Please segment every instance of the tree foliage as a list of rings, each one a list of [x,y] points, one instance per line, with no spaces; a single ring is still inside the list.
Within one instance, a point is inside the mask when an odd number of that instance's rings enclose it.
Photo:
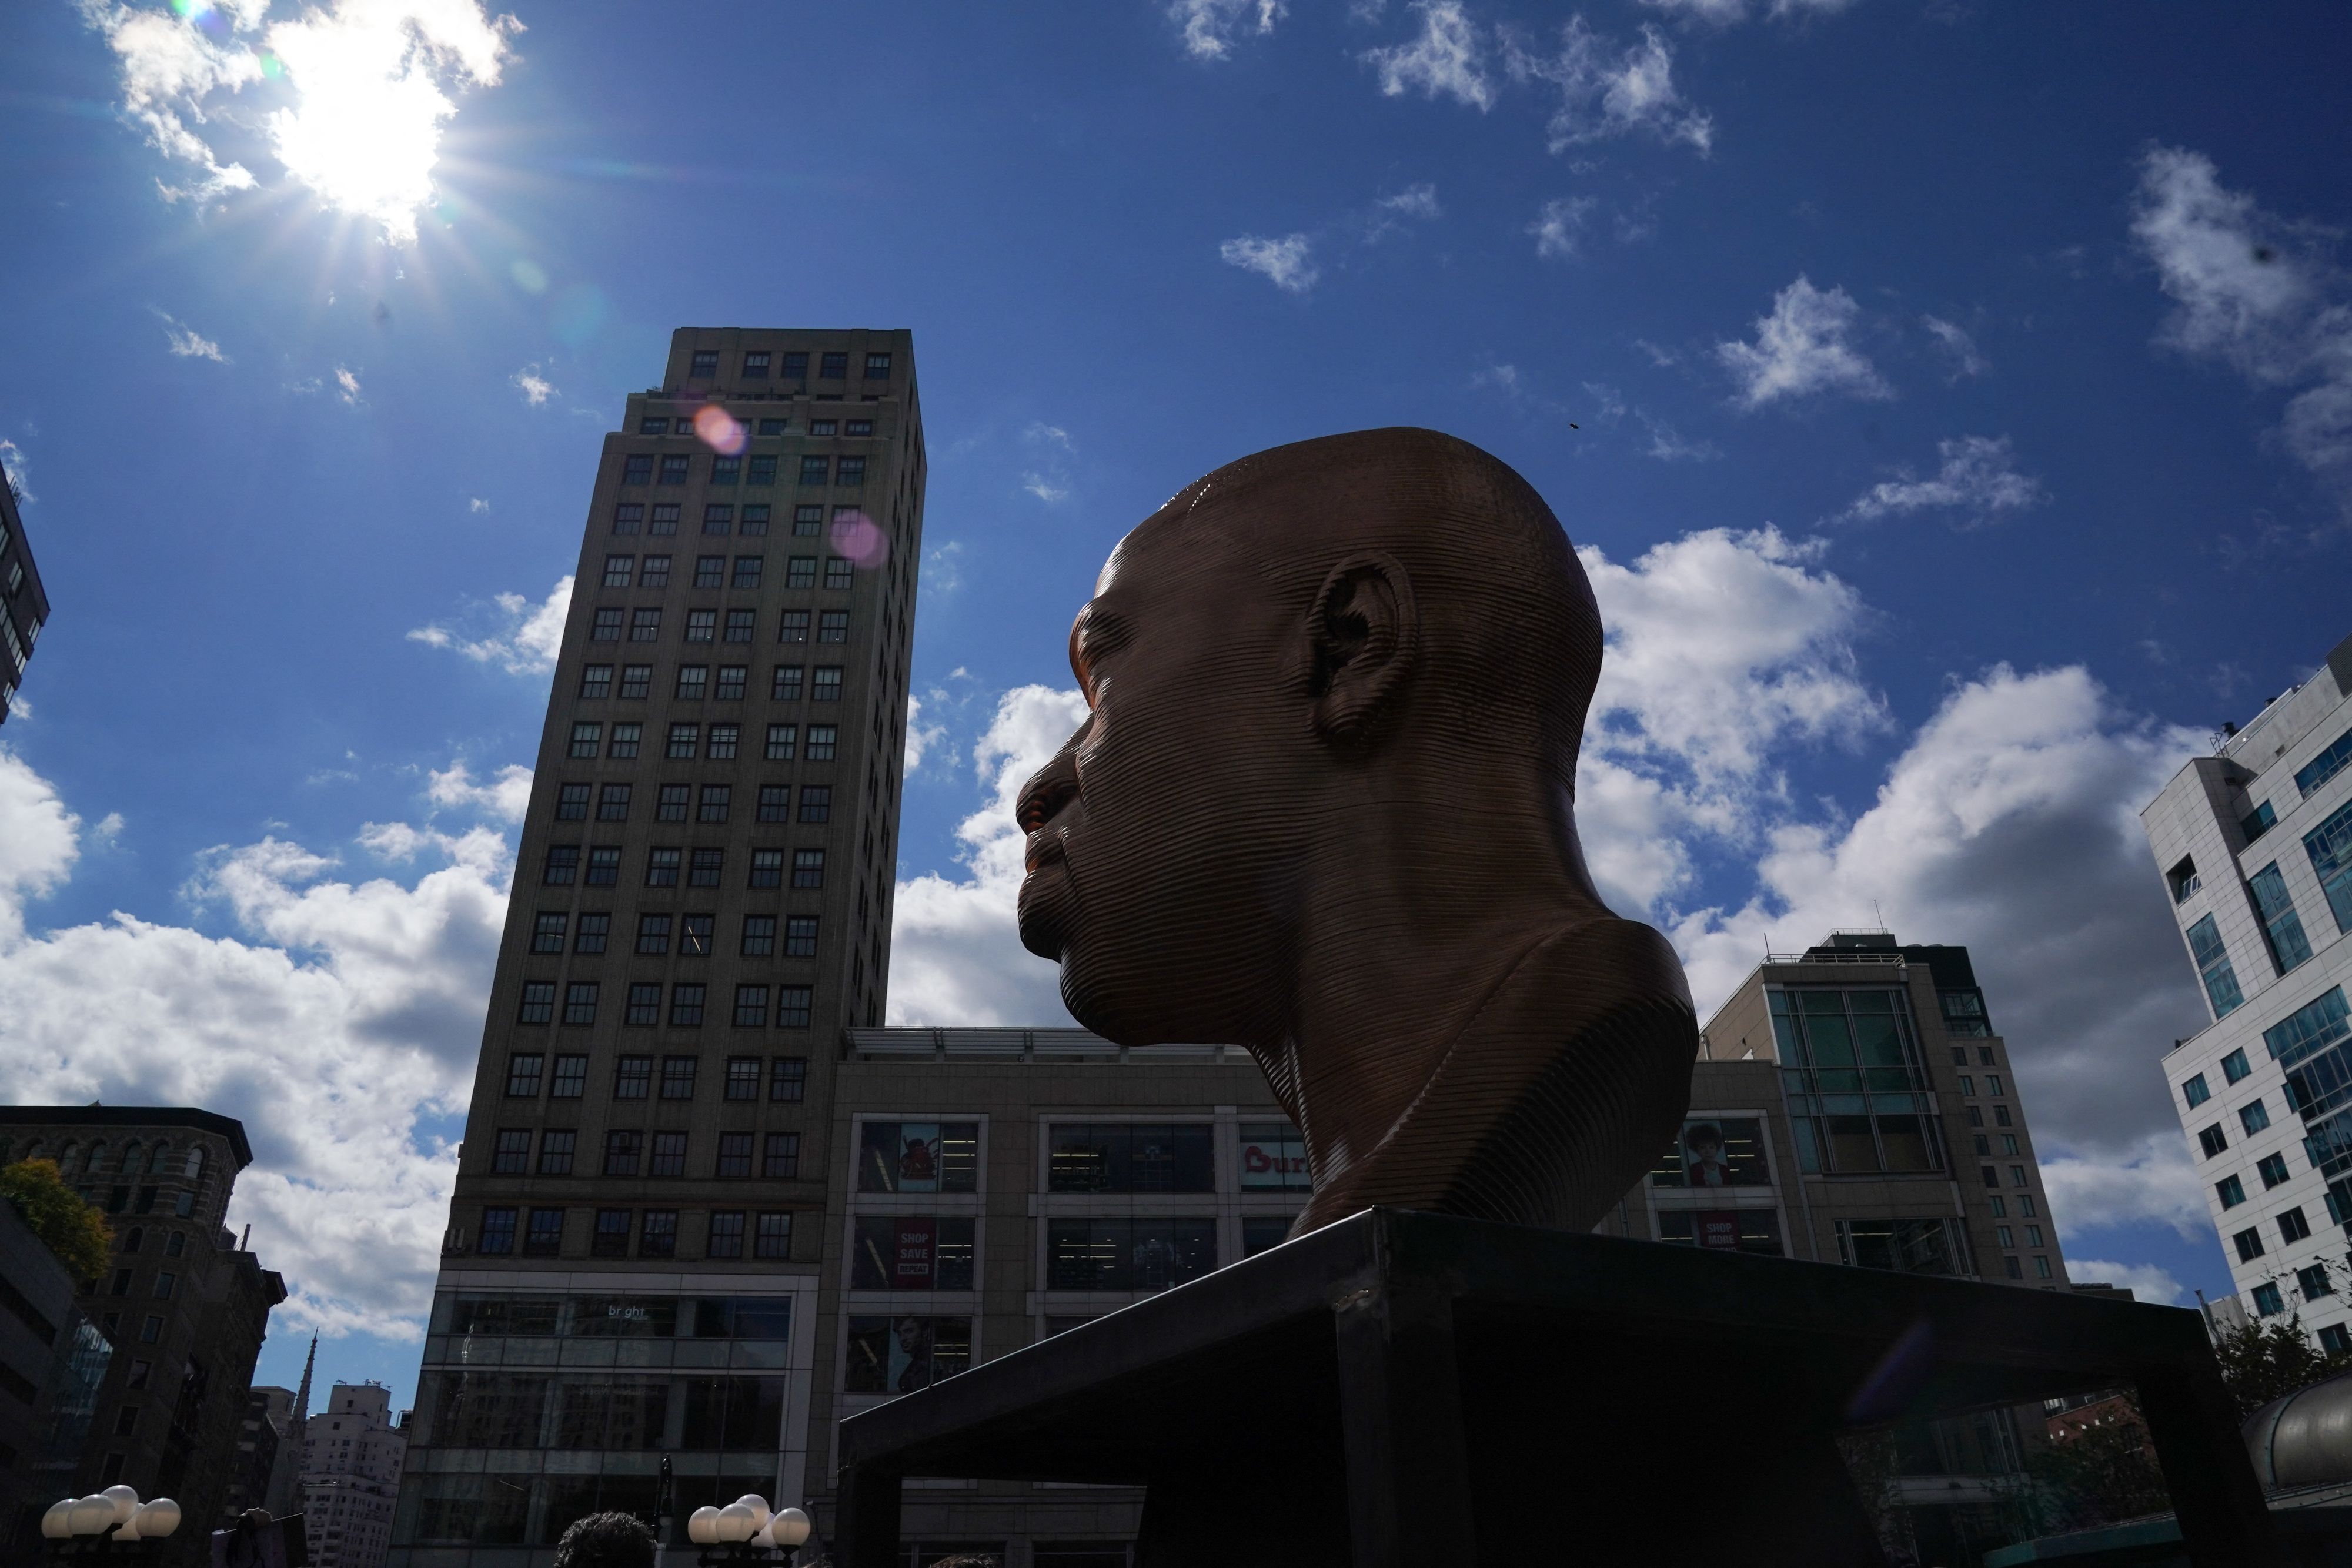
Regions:
[[[2028,1455],[2026,1472],[2045,1490],[2056,1506],[2063,1527],[2076,1528],[2117,1521],[2161,1511],[2172,1505],[2149,1436],[2136,1406],[2125,1399],[2121,1417],[2080,1429]]]
[[[656,1541],[654,1531],[636,1517],[623,1512],[608,1511],[583,1516],[564,1531],[555,1552],[556,1568],[653,1568],[656,1559]]]
[[[2305,1335],[2296,1316],[2246,1322],[2219,1335],[2213,1349],[2224,1381],[2242,1418],[2266,1404],[2321,1380],[2352,1369],[2352,1354],[2328,1353],[2317,1348]]]
[[[58,1163],[45,1158],[17,1162],[0,1169],[0,1196],[11,1200],[34,1233],[55,1253],[79,1283],[95,1281],[104,1273],[113,1243],[112,1230],[100,1207],[82,1199],[62,1178]]]

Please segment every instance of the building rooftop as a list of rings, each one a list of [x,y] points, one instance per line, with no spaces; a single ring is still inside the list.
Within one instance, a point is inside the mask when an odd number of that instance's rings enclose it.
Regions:
[[[159,1126],[190,1128],[214,1134],[229,1142],[240,1170],[252,1162],[252,1152],[241,1123],[236,1119],[196,1108],[110,1106],[95,1103],[85,1106],[22,1106],[0,1108],[0,1123],[22,1125],[112,1127]]]

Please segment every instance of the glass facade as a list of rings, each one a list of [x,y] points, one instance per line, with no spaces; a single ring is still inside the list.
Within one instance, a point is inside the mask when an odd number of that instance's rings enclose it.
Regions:
[[[1209,1124],[1055,1124],[1051,1128],[1047,1190],[1055,1193],[1205,1193],[1213,1190],[1213,1126]]]
[[[2303,839],[2305,850],[2340,932],[2352,932],[2352,803],[2348,803],[2329,816]]]
[[[1849,1174],[1936,1171],[1946,1167],[1935,1107],[1906,992],[1898,989],[1805,988],[1768,992],[1801,1169],[1808,1173]]]
[[[2217,1021],[2242,1003],[2242,994],[2214,916],[2209,914],[2189,927],[2186,934]]]
[[[2277,972],[2284,976],[2312,956],[2312,949],[2275,861],[2253,874],[2248,884]]]

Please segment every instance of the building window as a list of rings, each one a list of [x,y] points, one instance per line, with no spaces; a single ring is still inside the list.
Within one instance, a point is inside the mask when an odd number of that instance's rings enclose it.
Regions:
[[[1215,1222],[1210,1218],[1055,1218],[1047,1220],[1047,1287],[1051,1290],[1132,1291],[1155,1290],[1189,1281],[1216,1268]]]
[[[777,1027],[783,1029],[806,1029],[810,1027],[813,1004],[813,988],[805,986],[779,986],[777,992]]]
[[[2233,1175],[2215,1184],[2215,1190],[2222,1207],[2226,1210],[2244,1202],[2246,1197],[2239,1176]]]
[[[487,1255],[509,1255],[513,1252],[518,1211],[511,1207],[489,1207],[482,1210],[478,1252]]]
[[[631,1211],[624,1209],[599,1209],[591,1248],[591,1256],[604,1258],[625,1258],[632,1222]]]
[[[799,483],[804,486],[822,486],[827,483],[830,474],[830,459],[824,455],[804,455],[801,460]]]
[[[694,351],[690,361],[689,379],[707,380],[715,378],[719,371],[719,351],[715,350]]]
[[[687,821],[691,801],[691,787],[684,784],[658,786],[656,821],[669,822],[683,822]]]
[[[603,724],[594,722],[575,722],[571,727],[569,756],[573,758],[593,758],[598,755],[603,733]]]
[[[619,695],[625,700],[643,700],[649,695],[652,668],[650,664],[630,664],[623,666]]]
[[[865,380],[887,380],[891,374],[892,356],[887,353],[870,353],[866,356],[865,366]]]
[[[736,486],[740,484],[741,467],[740,455],[718,455],[713,456],[710,482],[713,486]],[[725,532],[724,528],[711,530],[706,526],[706,531]]]
[[[817,666],[814,670],[812,695],[812,700],[819,702],[838,701],[841,695],[843,671],[841,666]]]
[[[2239,1113],[2242,1128],[2246,1134],[2251,1134],[2266,1129],[2270,1124],[2265,1104],[2262,1100],[2258,1099],[2241,1108]]]
[[[683,983],[673,986],[669,1020],[673,1027],[699,1027],[703,1020],[706,987],[699,983]],[[666,1063],[665,1096],[668,1098],[670,1092],[667,1075],[667,1068]]]
[[[769,1100],[779,1103],[801,1103],[804,1099],[807,1061],[803,1057],[777,1057],[772,1060]],[[783,988],[788,991],[800,991],[803,1016],[806,1010],[807,988]],[[805,1017],[801,1027],[805,1027]]]
[[[2346,803],[2304,838],[2305,850],[2339,931],[2352,933],[2352,802]]]
[[[2342,1323],[2324,1326],[2318,1332],[2318,1338],[2322,1351],[2332,1356],[2352,1354],[2352,1329]]]
[[[661,614],[660,608],[638,608],[632,612],[630,641],[642,643],[658,641]]]
[[[2210,1158],[2224,1151],[2228,1146],[2228,1142],[2221,1125],[2217,1123],[2200,1131],[2198,1135],[2204,1157]]]
[[[688,480],[689,457],[683,454],[663,455],[660,460],[659,483],[663,486],[685,486]]]
[[[2257,1315],[2263,1317],[2275,1315],[2284,1311],[2284,1303],[2276,1283],[2265,1283],[2254,1287],[2251,1293]]]
[[[544,1056],[537,1052],[510,1054],[505,1092],[509,1097],[534,1098],[540,1093]]]
[[[739,590],[755,590],[760,588],[764,557],[755,555],[739,555],[733,558],[732,586]]]
[[[518,1021],[523,1024],[545,1024],[551,1021],[553,1015],[555,987],[554,982],[530,982],[523,985]]]
[[[795,507],[793,531],[795,537],[815,537],[822,534],[824,526],[823,508],[822,505],[800,505]]]
[[[780,642],[790,643],[805,643],[809,639],[811,612],[804,610],[789,610],[782,612],[780,623]]]
[[[747,1177],[751,1175],[753,1134],[750,1133],[724,1133],[719,1135],[718,1154],[713,1174],[719,1177]]]
[[[644,507],[642,503],[621,503],[615,507],[612,528],[614,535],[635,535],[638,533],[644,517]],[[631,482],[640,484],[648,483],[650,479],[649,463],[644,476]]]
[[[602,585],[605,589],[628,589],[633,582],[635,557],[632,554],[608,554],[604,559]]]
[[[826,559],[824,586],[827,590],[845,591],[853,587],[854,574],[853,562],[844,558],[833,555]],[[844,459],[845,467],[852,460]]]
[[[745,1214],[740,1211],[716,1211],[709,1216],[709,1229],[706,1255],[712,1258],[740,1258],[743,1254]]]
[[[607,1176],[634,1176],[637,1174],[643,1145],[643,1133],[632,1130],[607,1132],[603,1174]]]
[[[2250,1063],[2242,1049],[2232,1051],[2221,1060],[2221,1065],[2227,1083],[2234,1085],[2251,1073]]]
[[[768,989],[766,986],[738,984],[735,992],[733,1023],[738,1028],[765,1028]],[[730,1063],[730,1096],[750,1098],[755,1097],[757,1086],[757,1061],[748,1063],[751,1070],[751,1078],[748,1092],[740,1096],[734,1096],[735,1084],[731,1076],[734,1065]]]
[[[621,850],[616,846],[590,848],[584,884],[590,886],[612,886],[617,884],[620,864]]]
[[[2265,1190],[2273,1188],[2288,1180],[2290,1175],[2284,1155],[2281,1153],[2273,1152],[2258,1162],[2256,1168],[2263,1180]]]
[[[555,1058],[553,1076],[551,1086],[551,1098],[578,1098],[583,1096],[588,1058],[583,1054],[562,1054]]]
[[[641,1100],[648,1097],[652,1072],[652,1057],[645,1054],[624,1054],[616,1060],[614,1100]],[[653,995],[653,1007],[657,1011],[660,988],[658,985],[633,985],[630,989],[630,1013],[635,1015],[641,993],[650,991]],[[633,1015],[630,1022],[638,1021]]]
[[[721,702],[740,701],[745,698],[748,681],[748,667],[740,665],[719,666],[715,697]]]
[[[653,454],[631,454],[625,455],[623,483],[628,486],[650,485],[652,479]],[[634,518],[624,518],[618,514],[631,511],[630,507],[623,507],[616,513],[615,532],[625,531],[618,525],[623,521],[634,521]],[[634,528],[625,531],[635,532]]]
[[[677,671],[676,695],[678,699],[698,701],[704,698],[708,691],[709,665],[698,664],[682,664]]]
[[[550,846],[547,854],[542,880],[546,885],[571,885],[577,877],[581,852],[579,846]]]
[[[772,700],[782,702],[797,702],[802,695],[803,668],[796,665],[779,665],[774,670],[772,690]]]
[[[2201,1072],[2186,1081],[2182,1085],[2182,1093],[2187,1105],[2192,1109],[2205,1103],[2210,1097],[2210,1090]]]
[[[824,852],[821,849],[803,849],[793,852],[793,886],[801,889],[818,889],[824,886]]]
[[[826,611],[820,615],[819,622],[818,642],[829,643],[845,643],[847,640],[849,616],[846,611]]]
[[[2300,920],[2275,862],[2256,872],[2248,883],[2277,973],[2283,975],[2291,971],[2311,956],[2311,949]]]
[[[1943,1169],[1937,1119],[1918,1113],[1929,1091],[1906,993],[1897,989],[1771,989],[1767,996],[1790,1100],[1801,1170],[1839,1174]],[[1867,1083],[1868,1107],[1853,1094]]]
[[[776,482],[777,458],[774,455],[754,455],[750,457],[746,478],[747,484],[753,486],[773,487]],[[767,530],[769,509],[766,506],[746,506],[744,532],[764,534]],[[752,515],[755,511],[758,515],[756,529],[752,525]],[[781,422],[762,421],[763,425]]]
[[[2305,1301],[2315,1301],[2325,1296],[2334,1293],[2324,1265],[2315,1264],[2297,1270],[2295,1277]]]
[[[2352,731],[2347,731],[2294,774],[2294,778],[2301,796],[2305,799],[2352,761]]]
[[[666,417],[641,417],[639,430],[640,435],[663,435],[668,434],[670,421]]]
[[[837,739],[837,725],[812,725],[809,729],[806,757],[810,761],[823,761],[835,759]]]
[[[728,821],[731,799],[731,787],[725,785],[707,785],[702,787],[696,819],[702,823],[722,824]]]
[[[646,589],[666,589],[668,583],[672,559],[668,554],[645,556],[642,565],[640,586]],[[674,532],[676,507],[656,509],[657,520],[659,513],[666,511],[671,514],[672,528],[667,528],[657,526],[654,531],[657,533]]]
[[[2011,1187],[2020,1188],[2027,1187],[2028,1182],[2024,1168],[2021,1165],[2012,1165],[2009,1167]],[[2030,1207],[2022,1211],[2032,1213]]]
[[[2021,1261],[2016,1256],[2005,1256],[2003,1260],[2006,1277],[2014,1280],[2021,1280],[2023,1276]]]
[[[772,955],[776,920],[774,916],[747,915],[744,922],[740,951],[745,956],[764,956]],[[754,885],[763,885],[757,881],[761,856],[777,857],[781,852],[754,852]]]
[[[816,581],[816,558],[813,556],[793,556],[788,559],[786,587],[797,590],[814,589]]]
[[[638,1256],[642,1258],[670,1258],[676,1255],[677,1212],[673,1210],[646,1210],[642,1217],[639,1236]]]
[[[2217,1021],[2242,1004],[2243,998],[2214,916],[2209,914],[2189,927],[2186,934]]]
[[[557,821],[583,821],[586,818],[591,787],[585,783],[560,785],[555,817]]]
[[[598,608],[593,613],[591,633],[592,642],[610,642],[621,640],[624,615],[622,610],[616,607]]]
[[[799,821],[805,824],[829,821],[830,786],[804,785],[800,789]]]
[[[677,503],[656,504],[653,507],[647,530],[649,535],[666,537],[676,536],[681,508]],[[658,586],[667,584],[667,557],[648,557],[641,575],[641,586]],[[664,573],[660,585],[656,584],[652,578],[653,563],[656,559],[662,562]]]
[[[683,852],[676,848],[656,848],[649,851],[646,883],[648,887],[676,887],[678,883]]]
[[[528,1129],[499,1129],[496,1134],[492,1168],[493,1174],[522,1174],[528,1172],[531,1136]]]
[[[564,1211],[559,1208],[534,1208],[530,1210],[523,1248],[524,1255],[553,1257],[560,1252]]]
[[[709,643],[716,641],[717,612],[713,610],[698,609],[688,611],[685,641],[690,643]]]
[[[710,725],[707,752],[708,758],[715,760],[732,760],[738,756],[740,727],[738,724],[720,723]]]
[[[761,1064],[758,1057],[732,1057],[728,1060],[723,1098],[731,1101],[756,1101],[759,1097]]]
[[[814,956],[817,949],[818,919],[814,916],[788,916],[785,923],[784,954],[789,956]]]
[[[611,693],[613,678],[613,665],[602,664],[594,664],[583,666],[579,695],[583,700],[593,700],[608,698]]]
[[[717,555],[705,555],[698,558],[693,586],[698,589],[719,589],[724,585],[726,557]]]
[[[1049,1191],[1080,1193],[1197,1193],[1213,1190],[1213,1127],[1205,1124],[1055,1124],[1049,1130]],[[1244,1186],[1255,1188],[1270,1184],[1250,1180],[1250,1152],[1272,1151],[1270,1169],[1286,1171],[1284,1124],[1243,1128]],[[1301,1176],[1295,1186],[1305,1190],[1303,1149],[1297,1162]],[[1273,1186],[1291,1185],[1277,1176]],[[869,1179],[861,1165],[861,1183]]]
[[[567,985],[562,1021],[566,1026],[589,1026],[594,1023],[599,990],[598,982],[572,982]]]
[[[766,1259],[789,1259],[791,1255],[791,1214],[787,1212],[764,1212],[758,1217],[755,1247],[755,1256]]]
[[[550,1130],[541,1134],[539,1174],[545,1176],[568,1176],[572,1173],[577,1136],[576,1132],[569,1130]]]
[[[2241,1262],[2249,1262],[2264,1254],[2265,1248],[2258,1228],[2251,1228],[2234,1234],[2232,1241]]]
[[[2290,1244],[2308,1239],[2311,1234],[2311,1228],[2302,1208],[2298,1206],[2282,1213],[2277,1218],[2278,1228],[2284,1243]]]
[[[2036,1279],[2048,1280],[2053,1278],[2053,1273],[2049,1260],[2046,1255],[2036,1255],[2032,1258]]]
[[[723,864],[723,851],[717,848],[698,848],[691,851],[688,885],[696,887],[716,887],[721,884],[721,874]]]
[[[669,1131],[653,1133],[647,1173],[649,1176],[682,1176],[686,1174],[688,1134],[684,1132]],[[665,1068],[665,1092],[667,1095],[668,1085],[666,1061]]]
[[[2276,823],[2275,813],[2270,802],[2264,801],[2241,820],[2242,831],[2249,846],[2259,839]]]

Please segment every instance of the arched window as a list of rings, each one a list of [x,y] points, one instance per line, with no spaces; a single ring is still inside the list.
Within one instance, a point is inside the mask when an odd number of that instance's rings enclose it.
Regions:
[[[135,1140],[125,1145],[121,1160],[121,1172],[126,1178],[140,1175],[143,1167],[143,1152],[142,1145]]]
[[[167,1143],[159,1143],[153,1147],[150,1158],[150,1169],[156,1176],[167,1176],[173,1175],[178,1167],[173,1163],[173,1154]]]
[[[107,1146],[102,1141],[95,1141],[89,1146],[82,1169],[86,1175],[95,1175],[100,1173]]]
[[[58,1162],[61,1175],[69,1175],[73,1173],[79,1150],[79,1145],[69,1141],[65,1146]]]
[[[201,1146],[192,1146],[187,1153],[185,1175],[191,1181],[202,1176],[205,1159],[205,1152]]]

